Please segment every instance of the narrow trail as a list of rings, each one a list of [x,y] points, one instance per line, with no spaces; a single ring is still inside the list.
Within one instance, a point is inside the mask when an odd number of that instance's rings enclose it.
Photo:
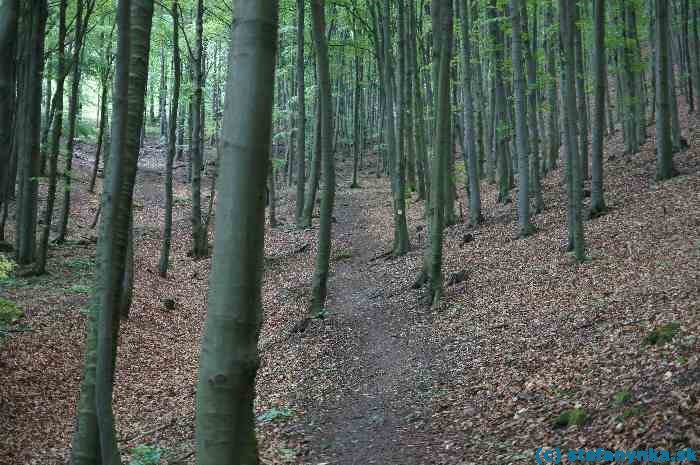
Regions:
[[[341,219],[335,227],[334,235],[352,235],[352,258],[336,263],[330,283],[330,295],[327,305],[339,331],[350,333],[350,352],[334,353],[333,357],[344,369],[340,371],[338,388],[334,399],[327,400],[310,412],[313,418],[311,464],[412,464],[427,463],[422,458],[428,442],[423,431],[429,418],[427,396],[432,386],[430,347],[427,342],[427,327],[389,302],[387,279],[375,266],[380,259],[372,259],[386,250],[388,238],[372,230],[368,210],[373,187],[353,192],[340,191],[335,215]],[[385,207],[382,214],[391,215],[390,208]]]

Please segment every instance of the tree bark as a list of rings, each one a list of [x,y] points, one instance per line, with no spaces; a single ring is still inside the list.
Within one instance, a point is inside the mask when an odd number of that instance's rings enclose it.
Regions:
[[[391,17],[390,0],[384,0],[384,19],[382,23],[382,28],[384,59],[384,73],[386,101],[385,115],[386,119],[386,131],[388,150],[391,167],[393,202],[394,234],[392,252],[393,256],[401,256],[408,252],[409,248],[408,232],[406,218],[405,195],[405,187],[403,179],[403,158],[397,143],[394,110],[394,74],[392,62],[393,58],[389,22]]]
[[[20,168],[20,191],[17,205],[16,238],[17,264],[22,265],[29,265],[34,262],[36,250],[36,240],[38,183],[40,155],[42,79],[44,59],[44,41],[48,8],[45,0],[32,0],[24,3],[23,17],[26,17],[23,52],[20,61],[22,65],[21,98],[18,108],[17,134],[16,138],[17,148],[17,163]]]
[[[172,235],[173,184],[173,166],[176,153],[176,135],[178,115],[180,91],[181,71],[181,63],[179,49],[179,25],[178,0],[173,0],[172,5],[171,14],[173,21],[172,42],[173,40],[173,82],[169,123],[168,138],[168,152],[166,157],[165,188],[165,211],[163,231],[163,240],[159,262],[159,273],[161,277],[166,278],[169,263]]]
[[[297,227],[303,227],[304,223],[303,219],[305,195],[306,169],[306,130],[305,75],[304,50],[304,25],[305,17],[304,8],[305,0],[297,0],[297,106],[297,117],[296,172],[296,203],[295,216]]]
[[[580,159],[578,151],[577,132],[576,68],[575,59],[575,26],[573,9],[577,6],[567,0],[559,0],[562,74],[562,93],[567,162],[566,172],[567,184],[569,236],[569,249],[573,251],[578,262],[583,262],[585,258],[585,247],[581,214],[582,208],[582,183],[580,167]]]
[[[592,147],[591,214],[592,219],[601,215],[607,210],[604,197],[603,145],[603,139],[605,128],[605,103],[607,80],[607,69],[605,41],[605,30],[606,16],[605,7],[606,0],[594,0],[594,35],[593,58],[593,70],[595,77],[595,113],[593,121]]]
[[[7,0],[0,3],[0,167],[10,167],[12,155],[12,145],[14,118],[16,75],[16,67],[14,63],[17,35],[17,26],[19,5],[17,0]],[[5,205],[9,183],[15,180],[10,178],[11,170],[3,168],[0,172],[0,204]]]
[[[193,141],[192,160],[192,179],[191,188],[192,204],[191,213],[192,235],[192,256],[197,257],[205,257],[208,252],[208,238],[203,226],[201,210],[201,175],[203,163],[202,119],[203,97],[203,17],[204,9],[203,0],[197,0],[195,55],[193,62],[194,86],[194,96],[192,106],[193,119],[192,132]]]
[[[328,55],[328,48],[325,32],[325,14],[324,10],[325,0],[312,0],[313,37],[316,51],[319,82],[322,160],[323,166],[323,190],[321,202],[318,248],[312,282],[310,315],[319,315],[325,306],[330,255],[332,218],[335,190],[335,178],[334,155],[332,151],[332,105],[330,71]]]
[[[657,29],[656,38],[656,92],[657,96],[656,119],[657,162],[656,167],[656,179],[660,181],[668,179],[674,176],[675,172],[673,161],[673,147],[671,137],[671,93],[668,88],[671,84],[668,76],[673,74],[670,70],[670,56],[669,38],[670,34],[668,4],[665,0],[655,0]]]
[[[520,0],[510,0],[512,27],[512,43],[511,48],[514,73],[515,126],[516,132],[516,141],[518,164],[518,225],[519,229],[518,236],[524,238],[532,234],[534,228],[530,222],[529,191],[530,187],[529,175],[530,171],[529,154],[530,150],[527,117],[525,76],[523,68],[523,54],[521,17],[522,9]]]
[[[61,220],[57,237],[57,242],[64,242],[66,238],[68,230],[68,224],[70,216],[72,180],[72,161],[74,152],[75,142],[76,123],[79,105],[80,87],[80,83],[82,74],[81,57],[85,34],[87,30],[87,24],[91,14],[94,1],[91,2],[84,16],[83,11],[85,4],[85,0],[77,0],[74,53],[72,58],[73,74],[71,85],[71,97],[69,102],[68,117],[68,131],[66,137],[66,160],[63,175],[64,181],[63,202],[61,216]]]
[[[51,140],[49,152],[49,168],[47,196],[43,219],[43,223],[38,255],[35,267],[36,274],[45,274],[46,266],[49,244],[49,239],[52,223],[57,184],[57,169],[60,146],[60,140],[63,127],[63,103],[64,83],[66,74],[65,69],[66,14],[67,6],[67,0],[61,0],[59,6],[59,17],[56,72],[56,88],[53,105],[55,112],[51,134]]]
[[[263,256],[265,183],[267,178],[272,127],[273,80],[277,40],[278,2],[273,0],[236,0],[233,5],[236,16],[231,32],[231,69],[236,69],[228,77],[222,136],[221,176],[228,182],[222,183],[216,217],[216,230],[207,316],[201,347],[200,366],[196,399],[196,452],[198,465],[258,465],[253,403],[255,395],[255,379],[259,361],[257,347],[261,318],[261,288]]]

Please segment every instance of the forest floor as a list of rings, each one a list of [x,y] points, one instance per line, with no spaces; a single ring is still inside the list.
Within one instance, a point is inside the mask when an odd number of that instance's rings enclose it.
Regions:
[[[392,228],[390,187],[369,169],[362,172],[360,189],[350,189],[350,163],[340,157],[327,316],[314,320],[302,334],[291,330],[305,315],[316,248],[317,228],[299,231],[292,225],[294,193],[280,188],[278,215],[282,225],[266,229],[263,324],[257,401],[261,461],[265,464],[531,464],[537,447],[634,449],[700,447],[700,175],[700,122],[690,116],[689,149],[674,157],[680,175],[665,183],[655,184],[653,135],[638,155],[624,156],[618,135],[607,143],[605,188],[610,213],[585,224],[589,261],[578,266],[566,251],[566,201],[561,168],[544,179],[545,211],[533,217],[539,231],[525,240],[515,240],[515,206],[496,204],[494,187],[483,183],[485,223],[474,228],[461,221],[446,230],[444,260],[445,277],[464,271],[467,280],[446,287],[443,306],[434,312],[421,303],[422,292],[410,288],[421,267],[425,235],[424,204],[411,197],[407,211],[412,251],[402,258],[379,257],[391,247]],[[163,463],[193,464],[194,404],[200,338],[205,317],[210,260],[189,259],[189,191],[182,166],[176,170],[173,252],[169,278],[157,277],[163,210],[163,147],[148,139],[135,192],[136,284],[131,318],[122,324],[116,377],[115,404],[121,448],[126,452],[143,443],[163,450]],[[63,464],[67,461],[82,368],[86,307],[95,269],[95,230],[89,229],[100,198],[86,191],[93,146],[79,144],[69,242],[51,249],[49,275],[0,281],[0,296],[15,301],[27,314],[0,345],[0,464]],[[576,408],[586,415],[581,425],[555,426],[561,412]],[[164,306],[166,298],[176,301],[173,311]]]

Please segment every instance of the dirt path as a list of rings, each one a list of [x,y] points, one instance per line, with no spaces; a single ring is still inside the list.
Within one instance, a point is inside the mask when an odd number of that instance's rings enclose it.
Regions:
[[[429,392],[433,385],[430,363],[430,348],[427,342],[427,328],[401,308],[394,308],[389,301],[391,291],[378,260],[371,260],[387,248],[387,238],[373,233],[366,206],[372,201],[372,188],[355,192],[341,191],[335,215],[340,219],[335,231],[335,235],[352,235],[352,258],[337,263],[330,285],[331,293],[327,304],[339,332],[350,333],[349,344],[344,344],[351,352],[340,350],[332,356],[340,367],[336,396],[312,409],[313,420],[311,463],[348,464],[410,464],[427,463],[423,458],[427,443],[423,431],[430,416],[427,412]],[[382,214],[390,215],[389,207]]]

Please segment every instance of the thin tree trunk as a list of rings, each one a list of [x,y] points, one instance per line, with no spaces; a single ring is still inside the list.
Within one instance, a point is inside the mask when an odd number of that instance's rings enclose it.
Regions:
[[[567,182],[569,229],[569,249],[574,251],[575,257],[579,262],[583,262],[585,258],[585,247],[581,214],[582,208],[582,184],[580,168],[580,158],[578,153],[577,130],[576,72],[575,55],[575,26],[573,9],[577,6],[566,0],[559,0],[561,37],[562,87],[563,112],[566,141],[567,165],[566,171]]]
[[[673,75],[669,70],[671,62],[669,57],[670,53],[669,40],[670,32],[669,21],[668,4],[666,0],[655,0],[657,29],[656,38],[656,58],[657,62],[656,79],[657,106],[656,111],[656,132],[657,150],[656,179],[660,181],[671,178],[676,174],[673,161],[673,149],[671,137],[671,103],[672,93],[668,88],[671,84],[668,77]]]
[[[57,239],[58,242],[64,242],[66,238],[68,230],[68,224],[70,216],[72,180],[72,165],[75,143],[76,123],[79,105],[80,87],[80,83],[82,74],[81,59],[82,48],[89,19],[95,2],[91,2],[84,16],[83,15],[83,9],[85,5],[85,0],[77,0],[74,53],[72,59],[73,71],[71,97],[69,102],[68,117],[68,131],[66,137],[66,160],[63,174],[64,180],[63,202],[58,234]]]
[[[57,169],[61,135],[63,123],[63,101],[64,83],[66,74],[65,69],[66,14],[67,6],[67,0],[61,0],[59,6],[59,20],[58,33],[56,79],[57,83],[53,106],[56,112],[53,122],[49,155],[49,183],[47,191],[47,199],[43,219],[43,224],[35,270],[36,274],[45,274],[46,266],[49,244],[49,238],[51,229],[57,184]]]
[[[203,162],[202,119],[203,97],[203,60],[204,56],[203,45],[203,13],[204,9],[203,0],[197,0],[196,34],[195,56],[193,62],[194,68],[194,96],[192,105],[193,111],[193,117],[192,135],[193,139],[192,162],[192,179],[191,190],[192,204],[191,213],[192,235],[192,256],[197,257],[205,257],[208,252],[208,238],[203,226],[201,210],[201,174]]]
[[[297,117],[296,172],[297,183],[296,190],[296,200],[295,219],[298,227],[304,226],[304,218],[306,170],[306,113],[305,90],[304,36],[304,25],[305,17],[304,8],[305,0],[297,0],[297,106],[298,104]]]
[[[518,164],[518,225],[519,229],[518,236],[524,238],[532,234],[534,228],[530,222],[529,192],[530,186],[529,176],[530,172],[529,155],[530,150],[529,143],[529,136],[527,120],[526,91],[525,74],[523,68],[523,54],[521,17],[522,9],[520,0],[511,0],[510,4],[512,24],[512,43],[511,48],[514,73],[515,126],[516,132],[516,141]]]
[[[470,0],[457,0],[461,20],[462,42],[463,78],[464,118],[464,151],[466,152],[465,169],[468,177],[467,184],[469,191],[469,210],[470,222],[473,227],[483,221],[481,210],[481,198],[476,148],[473,115],[472,79],[471,46]]]
[[[384,0],[384,19],[382,23],[382,30],[384,55],[384,73],[386,101],[386,128],[388,150],[391,167],[393,202],[394,234],[392,252],[394,256],[404,255],[409,249],[409,245],[405,203],[405,188],[402,173],[403,169],[402,155],[399,151],[395,132],[394,105],[394,75],[392,63],[393,55],[389,30],[390,12],[390,0]]]
[[[534,197],[534,206],[536,214],[542,212],[544,208],[544,203],[540,178],[541,167],[540,152],[540,123],[543,119],[542,114],[539,110],[538,99],[537,72],[537,63],[535,38],[538,31],[534,30],[531,36],[528,29],[528,19],[526,3],[519,0],[521,8],[521,21],[522,29],[524,33],[523,40],[525,55],[527,65],[528,99],[527,111],[530,142],[530,195]],[[538,12],[535,11],[535,18]],[[541,126],[544,127],[543,121]]]
[[[312,281],[310,315],[317,315],[321,313],[325,306],[330,255],[332,218],[335,190],[335,178],[334,155],[332,151],[332,113],[331,84],[327,42],[325,32],[325,14],[324,10],[325,0],[312,0],[313,37],[316,51],[319,85],[321,128],[321,139],[323,171],[323,190],[321,203],[318,248]]]
[[[593,64],[595,79],[595,114],[593,119],[592,154],[591,211],[590,210],[591,219],[603,215],[607,208],[604,197],[603,144],[603,137],[605,129],[605,102],[607,79],[605,37],[605,29],[606,17],[605,6],[606,0],[594,0],[594,31]]]
[[[437,25],[438,36],[437,43],[439,47],[439,63],[437,67],[437,105],[436,109],[437,123],[437,132],[434,144],[436,148],[436,153],[433,160],[431,190],[431,219],[430,236],[431,242],[429,255],[428,274],[432,307],[439,306],[442,293],[442,248],[444,221],[442,200],[444,193],[445,171],[439,167],[444,164],[444,159],[452,154],[444,149],[450,145],[445,143],[446,138],[449,142],[451,121],[450,114],[450,63],[452,52],[453,19],[451,1],[440,6]]]
[[[181,65],[179,49],[179,31],[178,0],[173,0],[172,5],[171,14],[173,21],[172,42],[173,40],[173,69],[174,79],[172,89],[171,106],[170,110],[168,144],[168,152],[166,158],[165,187],[165,211],[163,231],[163,240],[159,263],[159,275],[165,279],[168,270],[172,236],[173,183],[173,166],[176,153],[176,137],[180,92],[181,70]]]

